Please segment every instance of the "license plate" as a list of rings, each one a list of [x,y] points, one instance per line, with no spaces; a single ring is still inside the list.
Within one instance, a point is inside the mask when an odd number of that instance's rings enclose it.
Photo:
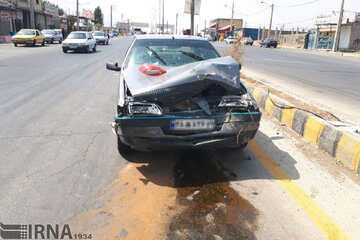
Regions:
[[[211,130],[215,128],[215,120],[213,119],[179,119],[171,121],[170,125],[170,129],[173,130]]]
[[[75,44],[69,44],[69,48],[77,48],[77,45]]]

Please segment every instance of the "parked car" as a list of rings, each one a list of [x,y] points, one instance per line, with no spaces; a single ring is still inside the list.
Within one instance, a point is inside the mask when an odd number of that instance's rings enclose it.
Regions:
[[[41,44],[43,47],[45,44],[45,37],[39,30],[35,29],[23,29],[18,32],[12,37],[12,41],[15,47],[19,44],[23,44],[35,46],[37,44]]]
[[[245,45],[253,45],[253,39],[250,37],[245,37],[241,40],[241,44],[242,43]]]
[[[272,47],[276,48],[277,46],[277,41],[273,39],[270,38],[266,38],[266,39],[260,42],[260,47],[266,46],[264,47],[268,48]]]
[[[62,33],[62,30],[60,29],[55,29],[55,31],[61,36],[62,42],[64,38],[64,37]],[[64,31],[64,33],[65,33],[65,32]]]
[[[115,120],[111,125],[117,137],[119,153],[123,153],[134,149],[144,151],[175,149],[244,148],[255,135],[258,129],[261,116],[257,103],[240,80],[240,64],[229,56],[223,58],[207,39],[191,36],[151,35],[141,35],[136,37],[127,52],[123,64],[113,63],[106,63],[107,69],[120,72],[117,103]]]
[[[91,48],[95,53],[96,49],[96,41],[90,32],[76,31],[75,32],[71,32],[69,35],[63,42],[62,48],[64,53],[67,53],[68,50],[72,50],[76,51],[79,50],[83,50],[88,53]]]
[[[118,31],[116,30],[112,30],[112,33],[114,37],[117,37],[118,35]]]
[[[107,44],[109,43],[109,39],[107,33],[105,33],[101,31],[94,31],[92,34],[95,40],[96,40],[96,44]]]
[[[53,43],[54,41],[58,41],[56,42],[62,43],[63,39],[62,38],[62,34],[60,35],[57,31],[48,29],[44,29],[46,30],[42,30],[41,33],[44,34],[46,43]]]
[[[228,37],[224,40],[225,43],[232,44],[237,42],[237,39],[233,37],[230,36]]]

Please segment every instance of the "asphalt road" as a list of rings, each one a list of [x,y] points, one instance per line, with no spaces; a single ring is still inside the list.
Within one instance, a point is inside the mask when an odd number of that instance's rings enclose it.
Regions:
[[[0,44],[0,221],[5,224],[58,224],[68,223],[73,234],[80,233],[92,234],[93,239],[293,239],[360,239],[360,208],[360,177],[349,172],[328,155],[300,139],[292,132],[265,114],[255,139],[242,151],[193,151],[135,152],[125,155],[119,155],[116,148],[116,140],[109,125],[115,110],[115,100],[118,75],[105,69],[105,63],[109,61],[121,62],[132,37],[114,39],[109,46],[99,46],[96,53],[72,53],[64,54],[58,44],[35,47],[16,47]]]
[[[242,72],[247,76],[258,79],[272,87],[280,90],[305,102],[319,107],[325,110],[332,112],[345,121],[358,124],[360,125],[360,112],[357,107],[360,106],[360,58],[356,57],[348,57],[337,55],[292,49],[270,48],[261,48],[258,46],[247,46],[243,58],[243,68]],[[220,52],[229,46],[223,43],[214,43]]]

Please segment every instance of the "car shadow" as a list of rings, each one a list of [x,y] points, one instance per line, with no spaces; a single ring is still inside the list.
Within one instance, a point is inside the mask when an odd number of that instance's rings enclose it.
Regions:
[[[147,183],[151,182],[157,185],[175,188],[190,187],[199,187],[207,184],[255,179],[275,179],[254,155],[248,147],[242,150],[233,149],[211,150],[162,151],[148,152],[135,151],[127,154],[121,154],[128,162],[138,163],[137,170],[144,176],[140,180]],[[299,174],[295,166],[297,162],[286,152],[279,149],[273,142],[283,137],[276,137],[270,138],[259,130],[257,134],[257,139],[261,139],[261,142],[266,143],[266,147],[271,154],[274,159],[289,176],[286,180],[299,179]],[[169,182],[168,178],[163,178],[161,174],[168,174],[171,170],[175,182]]]
[[[92,51],[92,50],[87,53],[84,51],[77,51],[75,50],[76,51],[70,50],[68,50],[67,54],[95,54],[99,52],[100,52],[102,51],[97,49],[96,52]]]
[[[49,47],[49,44],[45,44],[44,46],[40,44],[38,44],[34,46],[32,45],[17,45],[18,48],[34,48],[45,47]]]

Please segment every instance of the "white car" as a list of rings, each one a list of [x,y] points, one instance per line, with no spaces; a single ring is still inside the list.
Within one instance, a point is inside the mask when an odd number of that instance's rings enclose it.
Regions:
[[[94,38],[95,39],[97,44],[104,44],[104,45],[109,43],[109,39],[107,33],[105,33],[101,31],[94,31],[92,34]]]
[[[64,53],[67,53],[68,50],[72,50],[76,51],[79,50],[83,50],[88,53],[91,48],[95,53],[96,49],[96,41],[91,33],[90,32],[74,31],[76,32],[71,32],[67,38],[63,42],[62,48]]]
[[[237,42],[237,39],[233,37],[231,37],[231,36],[227,38],[223,41],[226,43],[232,44]]]

